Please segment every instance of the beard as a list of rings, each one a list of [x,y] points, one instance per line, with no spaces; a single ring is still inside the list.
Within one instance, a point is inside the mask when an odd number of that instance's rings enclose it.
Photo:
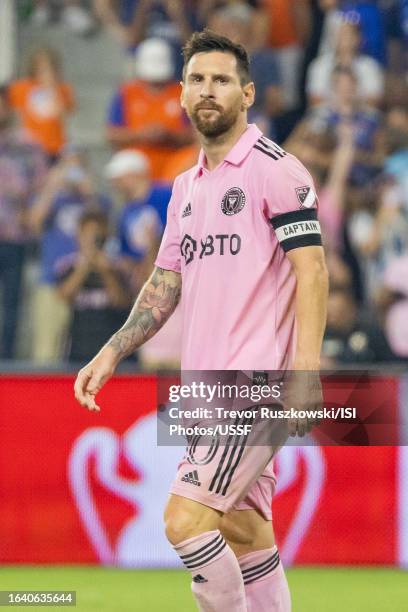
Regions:
[[[241,106],[240,104],[225,110],[214,103],[207,102],[199,104],[196,106],[190,116],[192,122],[196,129],[204,136],[208,138],[216,138],[228,132],[234,125],[237,121]],[[211,110],[215,110],[219,112],[215,117],[205,118],[200,110],[200,109]]]

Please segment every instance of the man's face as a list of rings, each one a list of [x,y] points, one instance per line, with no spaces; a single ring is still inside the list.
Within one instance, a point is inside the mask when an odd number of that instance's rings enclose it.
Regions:
[[[186,69],[181,98],[181,103],[196,129],[207,138],[215,138],[229,131],[239,119],[241,114],[246,112],[254,100],[254,87],[252,83],[242,86],[240,80],[240,76],[237,71],[236,57],[230,53],[213,51],[194,55],[189,62]]]
[[[78,233],[78,241],[81,252],[87,251],[101,248],[107,237],[106,227],[97,221],[89,220],[80,227]]]

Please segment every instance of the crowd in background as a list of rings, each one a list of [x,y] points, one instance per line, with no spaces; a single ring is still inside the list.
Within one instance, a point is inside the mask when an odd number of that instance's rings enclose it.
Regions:
[[[300,159],[311,172],[317,188],[325,246],[331,281],[327,328],[323,351],[323,367],[352,363],[394,362],[408,359],[408,0],[349,1],[337,0],[98,0],[89,3],[78,0],[21,0],[19,18],[34,27],[45,27],[58,21],[78,36],[96,36],[103,27],[123,45],[124,57],[131,57],[135,75],[114,91],[106,115],[106,142],[112,153],[101,183],[90,169],[86,149],[66,140],[65,125],[68,115],[80,112],[72,86],[64,80],[63,61],[53,49],[41,48],[31,54],[25,71],[0,87],[0,359],[15,359],[25,265],[34,258],[39,268],[39,278],[32,301],[32,330],[30,357],[36,364],[64,361],[81,362],[87,361],[122,323],[151,270],[166,220],[173,178],[196,163],[198,143],[179,102],[182,45],[194,30],[208,27],[243,44],[249,52],[257,96],[249,117],[271,138]],[[142,367],[166,367],[177,365],[181,317],[178,312],[138,358]]]

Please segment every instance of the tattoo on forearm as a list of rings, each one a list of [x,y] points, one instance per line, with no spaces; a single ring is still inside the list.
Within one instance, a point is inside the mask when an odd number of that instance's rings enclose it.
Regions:
[[[181,293],[181,275],[157,267],[143,288],[127,320],[121,329],[117,331],[108,343],[121,357],[128,355],[133,352],[160,329],[174,311],[180,299]]]

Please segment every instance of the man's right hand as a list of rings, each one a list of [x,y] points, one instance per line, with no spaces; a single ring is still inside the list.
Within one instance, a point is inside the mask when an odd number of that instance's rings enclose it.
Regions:
[[[80,404],[92,411],[100,411],[100,406],[96,404],[95,398],[97,394],[104,385],[112,376],[118,363],[117,354],[114,349],[109,346],[105,346],[90,362],[79,371],[74,386],[75,397]]]

